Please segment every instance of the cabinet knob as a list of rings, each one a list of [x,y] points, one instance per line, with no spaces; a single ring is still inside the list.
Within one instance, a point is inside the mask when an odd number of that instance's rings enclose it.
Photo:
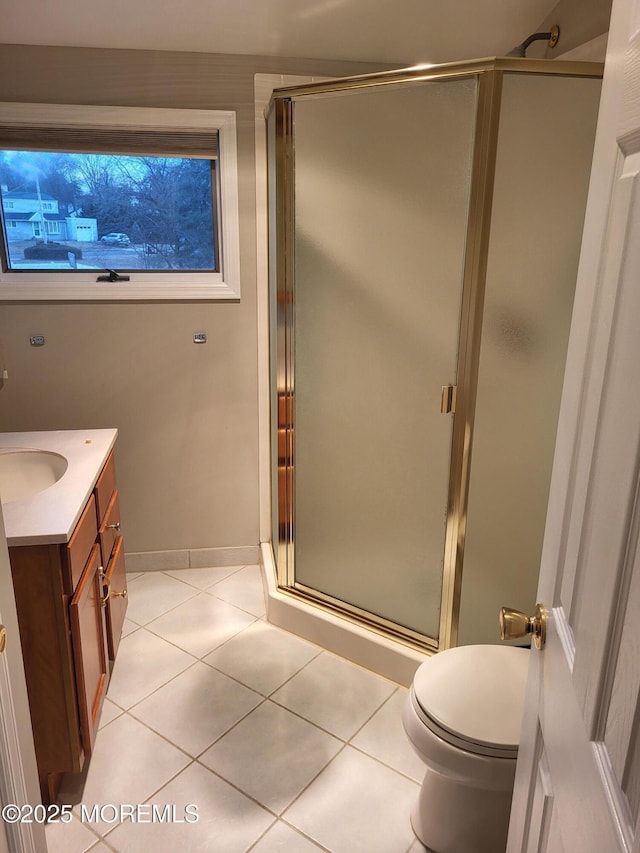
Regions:
[[[125,589],[121,591],[110,591],[110,596],[113,597],[122,597],[126,599],[128,594],[126,589]]]
[[[111,524],[107,524],[106,527],[108,529],[115,529],[119,534],[121,530],[121,524],[119,520],[118,522]]]
[[[4,653],[6,647],[7,637],[7,633],[6,629],[4,625],[0,625],[0,655]]]

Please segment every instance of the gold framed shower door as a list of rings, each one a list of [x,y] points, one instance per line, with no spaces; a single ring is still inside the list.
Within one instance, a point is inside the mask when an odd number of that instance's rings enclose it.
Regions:
[[[514,58],[492,58],[473,61],[360,76],[274,91],[269,110],[269,121],[274,122],[275,169],[270,188],[270,215],[276,218],[271,260],[274,312],[271,343],[275,356],[275,384],[271,398],[276,409],[272,485],[275,492],[274,549],[280,590],[426,652],[436,651],[456,645],[458,629],[471,460],[491,214],[503,80],[506,73],[601,77],[602,65]],[[466,238],[464,253],[455,413],[448,415],[453,418],[438,637],[427,636],[296,581],[295,446],[295,261],[294,125],[293,106],[296,100],[334,93],[463,78],[476,78],[477,90]]]

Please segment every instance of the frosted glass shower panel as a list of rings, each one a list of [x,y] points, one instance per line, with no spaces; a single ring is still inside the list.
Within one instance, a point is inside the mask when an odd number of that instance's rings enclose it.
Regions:
[[[516,74],[504,74],[489,246],[468,504],[458,643],[490,643],[498,641],[498,612],[503,604],[532,614],[535,606],[556,431],[601,86],[600,79]]]
[[[299,584],[432,638],[438,638],[447,513],[453,415],[440,414],[441,386],[456,383],[464,259],[478,79],[470,77],[294,99],[295,203],[294,231],[295,281],[295,580]]]

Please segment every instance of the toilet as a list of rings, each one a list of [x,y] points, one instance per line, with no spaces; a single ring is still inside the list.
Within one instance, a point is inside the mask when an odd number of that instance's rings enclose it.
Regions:
[[[403,713],[403,725],[413,747],[427,767],[419,796],[411,815],[412,828],[419,839],[432,853],[501,853],[505,851],[530,653],[528,649],[493,645],[470,645],[445,650],[428,659],[416,671]]]

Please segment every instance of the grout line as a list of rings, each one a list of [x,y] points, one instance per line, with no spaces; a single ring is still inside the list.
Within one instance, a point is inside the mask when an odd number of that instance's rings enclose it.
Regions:
[[[174,569],[169,569],[159,570],[160,572],[189,585],[194,586],[190,581],[178,578],[172,573],[176,572],[179,573],[185,571],[207,571],[213,569],[233,569],[228,574],[211,584],[213,586],[232,576],[238,572],[252,564],[235,564],[231,566],[217,566],[195,567],[191,566]],[[198,587],[193,588],[197,588],[202,592],[202,588]]]
[[[254,617],[254,619],[263,619],[266,614],[266,606],[263,614],[258,615],[254,612],[249,610],[245,607],[240,606],[239,604],[224,598],[214,592],[207,589],[202,591],[204,593],[222,602]],[[217,585],[211,588],[213,590]]]
[[[147,796],[142,802],[142,804],[146,804],[161,791],[178,777],[182,773],[188,769],[191,765],[195,763],[195,760],[190,757],[191,759],[188,764],[183,767],[166,781],[162,785]],[[132,823],[129,817],[126,820],[116,825],[112,825],[105,835],[101,836],[104,842],[109,835],[119,827]],[[120,853],[119,849],[109,845],[110,849]]]
[[[170,607],[165,611],[158,614],[145,622],[141,623],[138,622],[130,616],[124,618],[128,618],[130,622],[139,625],[139,627],[144,627],[154,621],[171,612],[172,612],[182,605],[195,598],[200,591],[188,584],[182,581],[177,581],[191,591],[194,593],[187,598]],[[177,579],[173,578],[171,579],[175,580]]]
[[[376,762],[387,769],[401,776],[408,781],[412,782],[419,789],[421,785],[421,781],[418,781],[403,771],[392,765],[387,763],[380,758],[367,752],[362,748],[348,742],[347,746],[364,756]]]
[[[245,689],[253,693],[263,701],[267,698],[261,693],[253,688],[248,687],[247,685],[208,664],[202,659],[195,659],[192,663],[187,666],[187,668],[173,676],[166,682],[156,688],[150,693],[141,698],[128,708],[122,709],[123,713],[130,713],[133,718],[144,725],[149,728],[154,732],[162,736],[160,732],[158,732],[149,725],[132,713],[137,707],[166,687],[174,681],[194,668],[200,662],[211,669],[216,673],[227,678]],[[242,719],[243,719],[263,702],[261,701],[253,708],[243,715]],[[169,740],[170,743],[183,751],[185,751],[174,742]],[[213,744],[212,742],[203,752]],[[219,737],[223,737],[226,732]],[[218,738],[213,742],[217,742]],[[234,728],[235,726],[237,723],[234,723]],[[199,753],[200,756],[203,753]]]
[[[189,763],[191,763],[195,760],[194,756],[187,752],[185,749],[174,742],[160,732],[154,729],[147,723],[125,710],[125,715],[129,716],[131,720],[147,729],[150,732],[164,741],[169,745],[183,754],[189,759]],[[181,769],[186,769],[187,765]]]
[[[197,763],[204,769],[211,773],[227,785],[235,790],[251,801],[272,816],[277,820],[280,816],[269,807],[262,803],[249,793],[241,788],[235,783],[225,777],[219,772],[196,759],[193,763]],[[273,823],[269,825],[273,827]]]
[[[298,669],[288,677],[277,687],[268,694],[268,698],[272,698],[275,694],[302,672],[314,661],[322,654],[322,649],[319,648],[317,653],[307,661]],[[286,707],[280,702],[274,699],[274,702],[282,707]],[[287,710],[291,710],[288,707]]]
[[[306,834],[297,827],[287,821],[282,819],[282,817],[278,817],[278,819],[266,829],[264,833],[248,848],[247,853],[255,849],[259,843],[279,822],[312,844],[320,851],[325,851],[325,853],[333,853],[330,849],[321,844],[310,836]]]
[[[96,832],[90,824],[79,824],[89,830],[95,837],[95,841],[91,845],[89,848],[84,848],[85,852],[94,849],[96,845],[102,841],[102,837]],[[74,812],[74,820],[78,817]],[[73,821],[68,823],[69,827]],[[45,828],[47,825],[45,822]],[[46,833],[45,836],[46,839]]]
[[[151,629],[151,622],[146,625],[140,627],[154,637],[160,639],[186,654],[188,654],[196,660],[203,661],[203,658],[206,657],[218,648],[218,645],[208,649],[201,657],[179,645],[174,641],[163,635],[162,635]],[[236,636],[251,625],[247,625],[240,629],[225,640],[225,644],[230,639]],[[255,616],[253,621],[259,621]]]
[[[349,743],[357,736],[372,719],[392,698],[398,691],[397,687],[389,696],[384,699],[382,703],[378,706],[362,724],[351,736],[348,740]]]
[[[206,752],[207,752],[229,734],[241,723],[255,711],[268,701],[265,697],[259,703],[248,711],[240,718],[228,729],[223,733],[217,737],[204,749],[196,756],[195,760],[199,762]],[[207,769],[212,770],[212,768],[203,764]],[[217,773],[221,778],[226,778],[221,776],[221,774]]]
[[[339,654],[328,649],[323,649],[327,655],[351,666],[372,677],[388,684],[396,688],[402,688],[404,685],[378,673]]]

